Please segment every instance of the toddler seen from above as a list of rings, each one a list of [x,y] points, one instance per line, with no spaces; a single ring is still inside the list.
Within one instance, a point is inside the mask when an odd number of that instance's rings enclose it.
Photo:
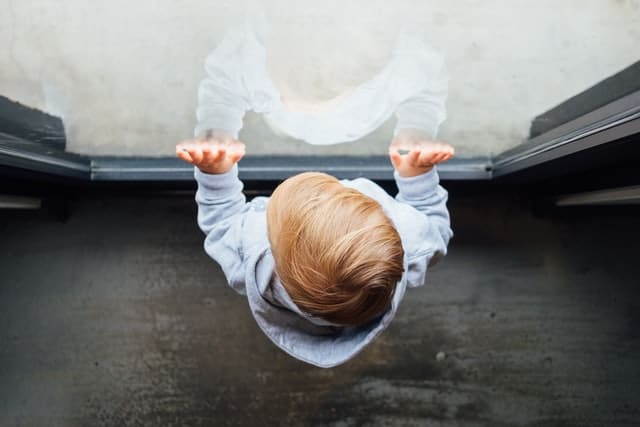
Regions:
[[[430,141],[403,146],[391,144],[389,154],[399,192],[394,199],[369,179],[340,180],[322,173],[308,172],[293,176],[281,183],[269,198],[257,197],[247,203],[238,174],[238,163],[245,154],[245,145],[229,136],[210,135],[206,138],[187,140],[176,146],[177,157],[195,166],[197,184],[198,224],[205,234],[205,250],[221,267],[231,287],[248,298],[250,309],[259,326],[275,345],[297,359],[324,368],[336,366],[352,358],[379,335],[391,323],[407,288],[424,285],[428,267],[445,254],[452,234],[446,203],[448,194],[440,185],[435,165],[452,158],[453,148],[447,144]]]
[[[205,250],[221,267],[231,287],[248,298],[250,309],[260,328],[277,346],[295,358],[322,368],[334,367],[352,358],[389,326],[408,287],[423,286],[429,266],[446,253],[451,234],[446,191],[440,186],[436,165],[453,157],[452,146],[434,141],[445,116],[448,77],[443,57],[403,20],[400,28],[384,24],[389,20],[367,2],[357,2],[345,13],[345,2],[331,1],[332,9],[314,1],[280,17],[273,10],[269,19],[230,29],[205,61],[206,76],[199,85],[195,137],[176,146],[176,156],[195,166],[199,226],[206,235]],[[238,140],[246,111],[258,113],[273,131],[316,146],[352,142],[371,134],[395,115],[396,123],[389,152],[399,193],[394,199],[369,179],[341,180],[319,172],[305,172],[281,182],[270,198],[258,197],[247,203],[236,165],[245,154],[245,145]],[[391,35],[379,38],[383,29]]]

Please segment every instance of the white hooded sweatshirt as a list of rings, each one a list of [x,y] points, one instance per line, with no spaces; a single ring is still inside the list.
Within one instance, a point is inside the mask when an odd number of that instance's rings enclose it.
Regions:
[[[405,178],[395,175],[399,193],[394,199],[372,181],[363,178],[340,181],[343,185],[357,190],[379,202],[399,233],[404,251],[403,276],[397,284],[391,305],[386,312],[366,325],[358,327],[341,327],[305,313],[293,303],[277,276],[267,232],[266,209],[269,199],[260,196],[247,203],[242,190],[244,185],[238,178],[238,169],[236,165],[229,173],[217,175],[206,174],[196,169],[194,173],[199,186],[196,195],[198,207],[198,222],[206,237],[204,245],[206,253],[219,263],[231,287],[239,293],[247,296],[251,311],[259,326],[275,345],[295,358],[319,367],[328,368],[341,364],[353,357],[380,334],[391,322],[407,288],[424,285],[428,266],[446,253],[448,243],[453,234],[450,228],[449,214],[446,207],[447,193],[440,185],[437,170],[412,178]]]

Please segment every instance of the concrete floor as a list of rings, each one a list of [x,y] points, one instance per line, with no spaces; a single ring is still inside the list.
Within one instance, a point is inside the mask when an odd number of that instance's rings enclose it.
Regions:
[[[455,235],[448,258],[431,272],[427,285],[408,294],[391,328],[355,360],[330,371],[312,367],[290,358],[271,344],[255,324],[244,299],[226,287],[219,268],[203,254],[201,232],[196,228],[194,203],[190,198],[75,200],[69,222],[63,223],[36,214],[0,212],[0,424],[4,426],[427,426],[637,426],[640,422],[640,263],[640,218],[631,212],[612,215],[535,218],[516,204],[484,197],[466,198],[452,195],[451,205]],[[435,355],[441,351],[446,357],[439,361]]]
[[[64,118],[70,151],[93,154],[142,155],[173,155],[175,142],[191,136],[194,130],[197,86],[204,75],[204,57],[219,43],[226,27],[238,21],[242,2],[191,0],[187,3],[151,0],[96,2],[65,0],[56,2],[0,0],[0,94]],[[640,39],[640,0],[490,0],[398,0],[393,2],[362,0],[355,16],[384,22],[359,33],[374,34],[411,23],[425,30],[429,42],[445,54],[450,74],[449,118],[442,128],[440,137],[456,146],[460,156],[491,155],[520,143],[526,138],[532,118],[638,60],[638,43]],[[391,138],[390,126],[355,144],[319,148],[274,137],[256,117],[248,118],[243,136],[250,154],[384,154]],[[285,13],[295,4],[305,13],[303,0],[262,0],[256,2],[266,9],[281,8]],[[345,16],[345,1],[321,2],[342,5],[337,13]],[[391,18],[398,8],[400,17]],[[309,6],[320,2],[307,0]]]

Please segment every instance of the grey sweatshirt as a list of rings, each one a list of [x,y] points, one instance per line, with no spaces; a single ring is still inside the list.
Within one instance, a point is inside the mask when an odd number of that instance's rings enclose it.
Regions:
[[[346,362],[382,333],[392,320],[407,288],[424,285],[428,266],[446,253],[448,243],[453,234],[450,228],[449,214],[446,207],[447,193],[439,184],[437,170],[412,178],[402,178],[396,172],[395,177],[399,192],[395,199],[370,180],[363,178],[339,181],[345,186],[353,188],[378,201],[398,231],[401,238],[404,251],[404,273],[396,287],[390,308],[383,315],[366,325],[358,327],[341,327],[305,313],[293,303],[277,276],[267,232],[266,209],[269,198],[258,197],[247,203],[243,192],[243,185],[238,176],[238,169],[236,165],[229,173],[215,175],[203,173],[196,168],[195,175],[198,185],[196,196],[198,207],[198,224],[206,235],[204,249],[221,267],[230,286],[237,292],[247,296],[251,312],[259,326],[274,344],[295,358],[319,367],[328,368]]]

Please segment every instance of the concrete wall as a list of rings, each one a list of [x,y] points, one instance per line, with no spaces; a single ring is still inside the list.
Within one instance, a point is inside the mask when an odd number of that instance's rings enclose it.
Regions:
[[[191,135],[195,120],[196,92],[205,55],[217,44],[226,27],[238,21],[241,14],[237,2],[194,0],[179,2],[163,0],[88,2],[77,0],[0,0],[0,94],[64,117],[69,140],[68,148],[79,153],[172,155],[174,142]],[[495,153],[524,140],[531,118],[640,58],[640,0],[527,1],[499,0],[422,1],[407,0],[400,6],[401,18],[390,19],[389,27],[404,25],[410,18],[427,30],[429,41],[446,54],[451,77],[450,86],[449,118],[440,137],[453,143],[462,155]],[[320,149],[284,140],[277,142],[256,117],[249,117],[244,137],[252,153],[332,153],[359,154],[384,151],[390,136],[390,126],[359,143]],[[268,11],[276,7],[286,11],[289,0],[261,2]],[[391,12],[370,7],[371,16],[392,16]]]

